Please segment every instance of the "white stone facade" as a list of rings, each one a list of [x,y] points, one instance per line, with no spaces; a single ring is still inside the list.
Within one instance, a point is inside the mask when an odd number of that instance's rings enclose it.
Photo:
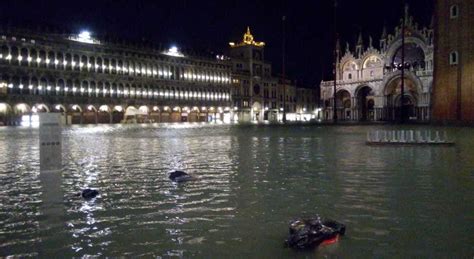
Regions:
[[[380,40],[380,49],[375,49],[370,38],[368,47],[364,47],[362,36],[360,35],[354,52],[352,52],[348,43],[343,57],[338,58],[341,51],[337,47],[338,62],[336,66],[336,108],[338,120],[363,121],[393,121],[400,117],[401,97],[401,82],[402,18],[399,25],[395,29],[393,34],[387,34],[385,27]],[[405,51],[404,102],[405,112],[409,120],[425,121],[430,119],[430,110],[433,75],[433,29],[424,27],[420,29],[411,16],[408,15],[408,7],[405,11]],[[321,86],[321,98],[323,109],[323,120],[333,120],[334,81],[322,81]]]

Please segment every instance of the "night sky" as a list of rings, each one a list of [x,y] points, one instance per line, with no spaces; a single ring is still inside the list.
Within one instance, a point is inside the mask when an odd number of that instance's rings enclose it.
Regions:
[[[234,0],[209,1],[183,0],[154,1],[122,0],[71,1],[43,0],[28,1],[18,0],[1,0],[0,5],[0,21],[2,25],[8,24],[20,27],[31,26],[33,30],[39,26],[46,26],[63,28],[71,31],[90,30],[93,34],[110,36],[133,42],[149,41],[166,46],[174,44],[202,51],[226,52],[229,41],[239,41],[247,26],[250,26],[256,41],[266,41],[266,59],[273,63],[274,74],[279,74],[281,70],[282,50],[282,16],[286,15],[287,61],[287,73],[290,78],[298,80],[298,85],[312,86],[319,85],[320,79],[331,79],[333,28],[333,0],[293,1],[256,1]],[[345,50],[345,41],[349,42],[353,48],[360,30],[363,34],[365,44],[368,44],[368,36],[372,35],[376,46],[385,23],[390,34],[403,13],[403,0],[338,0],[337,18],[338,30],[341,40],[341,48]],[[410,12],[419,24],[429,26],[433,8],[433,0],[406,0],[410,6]]]

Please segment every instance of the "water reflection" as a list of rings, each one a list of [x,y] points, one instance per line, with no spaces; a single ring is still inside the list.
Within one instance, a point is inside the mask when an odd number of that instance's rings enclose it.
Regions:
[[[473,171],[474,167],[472,147],[474,143],[470,129],[447,129],[463,141],[453,148],[399,147],[395,148],[369,147],[364,145],[367,127],[275,127],[214,125],[198,123],[136,126],[127,125],[65,128],[63,145],[65,168],[62,173],[63,204],[66,213],[60,233],[69,236],[55,245],[61,254],[67,256],[135,256],[226,257],[230,256],[259,257],[332,256],[344,257],[427,256],[435,257],[472,255],[474,251],[469,245],[470,237],[466,227],[472,226]],[[37,131],[29,129],[1,128],[0,136],[0,179],[4,187],[0,192],[0,256],[15,255],[37,255],[40,250],[38,223],[41,219],[41,185],[39,179],[38,148],[30,143],[37,143]],[[298,216],[311,216],[316,213],[337,219],[349,225],[348,235],[338,245],[321,249],[309,254],[298,254],[282,247],[288,220]],[[194,176],[197,180],[181,184],[172,183],[167,176],[172,170],[183,170]],[[73,196],[84,188],[98,189],[101,193],[98,198],[88,201]]]

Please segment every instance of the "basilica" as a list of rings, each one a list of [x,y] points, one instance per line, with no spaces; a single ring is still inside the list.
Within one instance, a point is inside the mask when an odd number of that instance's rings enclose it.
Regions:
[[[335,112],[338,120],[355,121],[393,121],[400,117],[402,74],[404,74],[403,106],[408,119],[412,121],[430,121],[431,107],[431,96],[433,80],[433,26],[425,27],[420,27],[409,14],[407,6],[403,17],[392,33],[388,33],[386,27],[383,28],[378,47],[374,46],[372,38],[368,39],[368,44],[364,44],[364,39],[360,33],[354,50],[347,42],[344,53],[338,43],[336,49],[337,60],[336,67],[336,81],[322,81],[320,87],[323,112],[323,119],[332,120]],[[403,21],[405,25],[404,64],[402,64],[402,33]],[[402,67],[406,68],[402,73]]]

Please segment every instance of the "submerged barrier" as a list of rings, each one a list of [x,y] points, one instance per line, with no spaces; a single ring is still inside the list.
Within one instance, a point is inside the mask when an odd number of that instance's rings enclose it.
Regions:
[[[440,132],[441,131],[421,130],[378,130],[367,132],[367,144],[381,145],[384,144],[432,144],[453,145],[455,142],[449,139],[446,131]]]

